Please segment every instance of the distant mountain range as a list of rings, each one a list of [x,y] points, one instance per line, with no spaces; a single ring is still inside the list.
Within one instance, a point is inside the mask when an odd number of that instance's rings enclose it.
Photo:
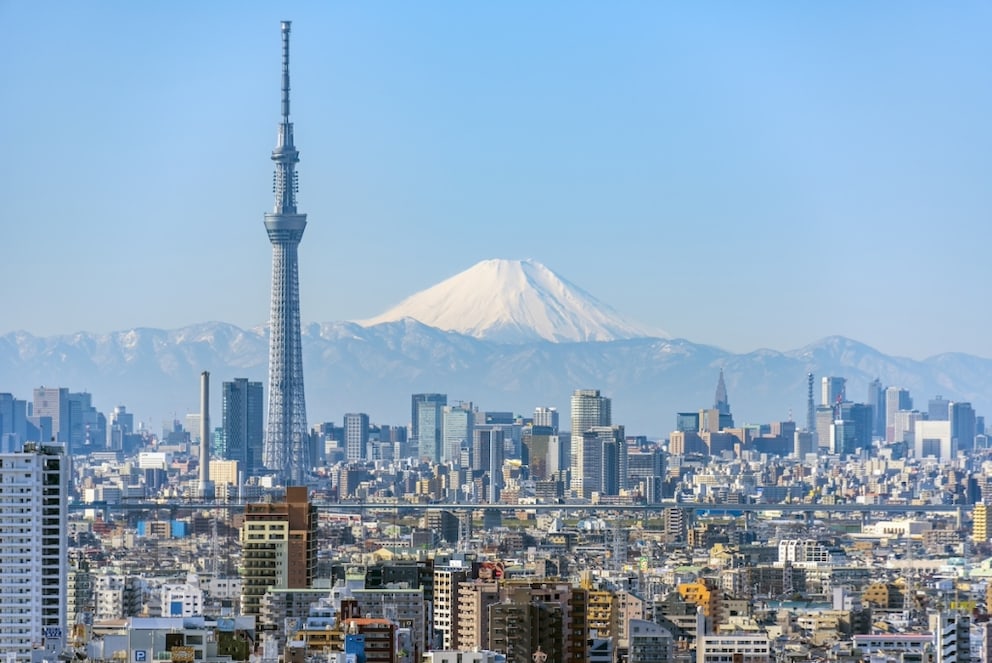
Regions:
[[[848,378],[848,398],[863,401],[872,378],[910,389],[918,409],[926,410],[926,401],[939,393],[948,399],[971,401],[981,415],[992,405],[992,360],[961,354],[943,354],[921,361],[890,356],[844,337],[829,337],[793,351],[759,350],[741,355],[684,340],[652,336],[650,331],[628,321],[538,263],[530,261],[487,261],[408,299],[390,312],[367,321],[312,324],[304,329],[304,366],[309,422],[338,421],[345,412],[367,411],[374,422],[407,424],[411,392],[447,392],[450,401],[472,401],[484,410],[510,410],[527,415],[538,405],[558,406],[566,428],[570,394],[576,388],[598,388],[613,399],[613,422],[625,424],[629,434],[663,435],[673,429],[676,412],[712,407],[719,370],[723,367],[732,410],[738,423],[805,418],[807,372],[820,376],[836,375]],[[157,430],[162,421],[197,409],[199,371],[210,370],[215,385],[238,376],[266,382],[268,330],[211,322],[175,330],[137,329],[107,334],[81,333],[43,338],[19,331],[0,336],[0,389],[30,400],[33,387],[58,385],[94,394],[94,404],[105,412],[122,403]],[[214,422],[220,424],[219,389],[214,387]]]

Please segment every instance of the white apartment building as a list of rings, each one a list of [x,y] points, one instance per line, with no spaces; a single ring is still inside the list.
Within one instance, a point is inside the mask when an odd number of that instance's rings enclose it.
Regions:
[[[62,446],[26,443],[23,452],[0,454],[0,597],[0,658],[5,659],[12,654],[18,660],[29,660],[36,651],[60,652],[67,634],[66,613],[68,577],[67,540],[67,493],[68,461]]]
[[[167,583],[162,585],[160,589],[162,617],[188,617],[199,616],[203,614],[204,593],[197,578],[194,574],[190,574],[185,583]]]
[[[696,654],[696,663],[771,663],[770,642],[766,633],[745,633],[743,634],[719,635],[709,634],[697,637]]]

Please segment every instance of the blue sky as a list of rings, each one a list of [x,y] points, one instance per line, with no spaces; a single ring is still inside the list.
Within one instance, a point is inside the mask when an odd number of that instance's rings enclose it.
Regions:
[[[832,333],[852,337],[887,352],[920,358],[949,350],[992,356],[987,279],[992,213],[992,5],[976,2],[667,3],[631,2],[117,3],[0,2],[0,117],[5,151],[0,278],[6,285],[0,333],[20,328],[41,335],[149,326],[171,328],[213,319],[251,327],[267,319],[271,256],[261,217],[271,206],[271,161],[279,109],[279,19],[293,19],[293,118],[301,154],[299,204],[310,220],[300,251],[304,322],[365,318],[487,257],[536,258],[631,318],[686,338],[738,351],[795,348]]]

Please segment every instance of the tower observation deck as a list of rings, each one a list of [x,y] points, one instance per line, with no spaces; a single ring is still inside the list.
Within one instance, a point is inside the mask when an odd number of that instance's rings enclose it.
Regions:
[[[289,54],[290,22],[281,22],[282,43],[282,82],[281,115],[276,146],[271,156],[275,164],[273,187],[275,201],[273,211],[265,214],[264,223],[273,250],[268,385],[268,411],[263,451],[263,465],[276,474],[285,485],[304,485],[310,466],[308,450],[302,357],[298,262],[298,247],[306,226],[306,215],[298,212],[296,198],[298,191],[296,165],[299,161],[299,153],[294,144],[292,123],[290,119],[290,101]]]

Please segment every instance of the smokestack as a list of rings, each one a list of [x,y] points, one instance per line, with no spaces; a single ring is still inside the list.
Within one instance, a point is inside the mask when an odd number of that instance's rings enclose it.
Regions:
[[[199,491],[202,498],[213,498],[213,491],[209,476],[209,452],[210,430],[209,407],[209,372],[204,370],[201,374],[200,428],[199,481]]]

